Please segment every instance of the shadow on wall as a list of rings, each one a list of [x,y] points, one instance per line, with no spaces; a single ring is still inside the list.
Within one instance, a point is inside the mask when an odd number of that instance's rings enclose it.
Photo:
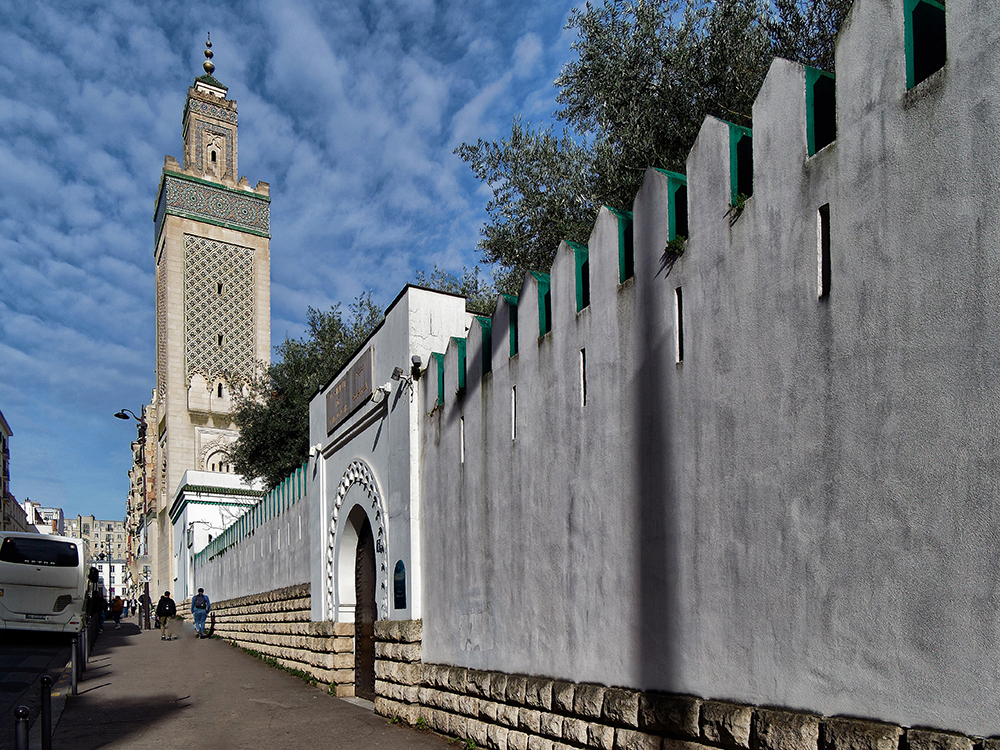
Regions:
[[[635,316],[643,325],[637,343],[643,358],[632,387],[636,451],[635,466],[638,494],[636,528],[639,534],[636,579],[639,583],[637,634],[640,687],[646,689],[673,690],[680,684],[679,645],[680,632],[679,549],[679,503],[676,494],[668,431],[669,419],[668,377],[663,370],[672,364],[668,342],[658,333],[656,322],[661,319],[661,310],[638,309]],[[649,307],[662,296],[653,287],[664,280],[642,273],[640,282],[644,287],[636,297],[637,306]]]

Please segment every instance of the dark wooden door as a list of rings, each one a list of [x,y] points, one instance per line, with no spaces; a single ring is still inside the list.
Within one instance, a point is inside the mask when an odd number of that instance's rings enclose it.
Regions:
[[[377,615],[376,600],[375,546],[370,524],[366,517],[363,526],[358,535],[355,575],[356,598],[355,627],[355,696],[374,701],[375,689],[375,650],[374,627]]]

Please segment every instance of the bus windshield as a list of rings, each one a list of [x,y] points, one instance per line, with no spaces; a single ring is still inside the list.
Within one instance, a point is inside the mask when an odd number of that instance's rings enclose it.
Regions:
[[[79,565],[79,555],[77,545],[68,542],[50,539],[41,536],[37,538],[13,537],[5,537],[0,547],[0,561],[11,563],[42,566],[67,567],[75,567]]]

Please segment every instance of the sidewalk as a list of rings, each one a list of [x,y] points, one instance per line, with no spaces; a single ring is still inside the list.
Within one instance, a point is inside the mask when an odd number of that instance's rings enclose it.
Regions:
[[[450,747],[448,741],[439,736],[391,724],[365,706],[331,696],[293,676],[272,667],[221,640],[196,638],[191,624],[174,623],[175,641],[162,642],[158,631],[140,631],[134,622],[125,622],[118,631],[110,620],[95,645],[77,696],[69,696],[53,733],[52,750],[92,750],[98,748],[242,750],[256,748],[323,748],[359,750],[401,748],[440,750]]]

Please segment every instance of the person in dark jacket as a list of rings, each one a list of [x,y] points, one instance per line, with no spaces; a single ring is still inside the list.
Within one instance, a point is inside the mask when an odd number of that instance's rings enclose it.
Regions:
[[[159,619],[161,627],[161,640],[173,640],[169,624],[171,618],[176,615],[176,605],[170,596],[170,592],[166,591],[160,599],[156,609],[156,614]]]

